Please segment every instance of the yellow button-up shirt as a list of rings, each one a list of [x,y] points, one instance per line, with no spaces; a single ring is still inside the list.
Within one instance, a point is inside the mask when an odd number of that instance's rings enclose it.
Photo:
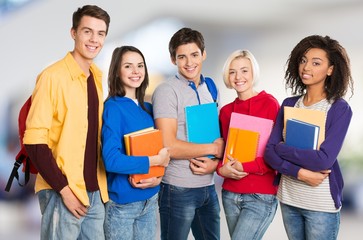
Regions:
[[[24,144],[47,144],[51,150],[58,166],[67,179],[69,186],[81,202],[88,207],[89,201],[83,174],[85,149],[88,127],[87,77],[69,52],[63,59],[46,68],[38,77],[35,88],[32,95],[32,104],[27,118],[25,135],[23,140]],[[98,150],[99,155],[98,160],[97,177],[102,198],[104,202],[108,201],[106,176],[100,153],[100,134],[102,123],[103,102],[102,81],[102,72],[97,68],[95,64],[91,64],[90,70],[93,74],[100,104],[99,105]],[[38,173],[35,185],[35,192],[45,189],[51,189],[48,183]]]

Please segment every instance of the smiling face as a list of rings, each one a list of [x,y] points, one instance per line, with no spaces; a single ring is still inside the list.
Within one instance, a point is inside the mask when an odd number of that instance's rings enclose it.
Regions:
[[[134,99],[136,98],[136,88],[140,87],[145,78],[145,64],[142,57],[139,53],[130,51],[127,51],[122,57],[121,64],[120,62],[119,74],[120,78],[124,85],[125,92],[127,97]]]
[[[303,83],[308,87],[316,87],[324,89],[326,77],[331,75],[333,70],[333,66],[329,64],[329,60],[325,51],[321,49],[317,48],[310,48],[305,54],[302,58],[299,65],[299,75]]]
[[[91,63],[98,54],[103,47],[106,36],[106,28],[107,30],[106,24],[103,20],[96,18],[88,16],[83,16],[77,29],[71,29],[71,33],[72,37],[75,41],[75,47],[73,53],[73,55],[77,62],[82,63],[84,62]]]
[[[184,44],[177,47],[175,57],[172,61],[178,68],[178,72],[185,78],[192,81],[197,85],[199,84],[202,68],[203,61],[206,59],[206,53],[204,50],[203,54],[197,45],[198,44],[192,43],[187,43],[189,44]]]
[[[246,99],[252,96],[253,94],[253,74],[251,62],[249,59],[242,57],[238,57],[233,60],[230,65],[229,70],[229,81],[232,88],[235,89],[240,99]]]

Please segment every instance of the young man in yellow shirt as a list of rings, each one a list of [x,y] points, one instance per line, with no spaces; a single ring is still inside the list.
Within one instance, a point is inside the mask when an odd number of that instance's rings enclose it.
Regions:
[[[70,32],[74,42],[74,49],[62,59],[48,67],[39,74],[32,96],[32,104],[27,118],[25,135],[23,141],[30,157],[39,172],[37,176],[35,187],[39,199],[42,216],[41,239],[104,239],[103,225],[105,213],[103,202],[108,201],[106,178],[103,164],[100,158],[100,131],[102,123],[103,100],[102,89],[102,74],[92,61],[102,49],[109,28],[110,18],[107,12],[97,6],[87,5],[77,9],[73,14],[73,24]]]

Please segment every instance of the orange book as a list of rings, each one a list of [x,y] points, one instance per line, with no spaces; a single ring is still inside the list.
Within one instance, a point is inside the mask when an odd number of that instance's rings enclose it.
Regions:
[[[157,155],[159,151],[163,148],[163,144],[161,131],[157,129],[153,129],[146,131],[133,134],[128,136],[129,140],[130,154],[132,156],[150,156]],[[142,179],[153,177],[159,177],[164,175],[165,171],[165,167],[159,166],[151,166],[147,174],[132,174],[131,176],[137,183]]]
[[[132,132],[124,135],[124,139],[126,154],[130,156],[130,149],[129,136],[132,135],[133,135],[146,132],[151,130],[155,130],[154,129],[153,127],[149,127],[149,128],[142,129],[137,131]]]
[[[236,128],[229,128],[226,146],[225,155],[223,162],[224,163],[228,162],[227,154],[242,163],[254,161],[256,157],[259,141],[259,133],[253,131]]]

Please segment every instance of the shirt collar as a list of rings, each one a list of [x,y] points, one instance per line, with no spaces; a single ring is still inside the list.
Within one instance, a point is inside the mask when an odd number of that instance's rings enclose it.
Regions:
[[[65,62],[69,70],[72,77],[72,80],[76,80],[83,76],[85,78],[84,73],[72,55],[71,52],[68,52],[64,59]],[[90,67],[90,71],[91,71],[95,80],[103,79],[102,78],[102,73],[100,69],[93,63],[92,63]]]
[[[185,78],[185,77],[178,73],[175,75],[176,78],[183,81],[187,84],[190,84],[188,83],[192,81]],[[205,79],[203,75],[201,73],[200,78],[200,84],[198,85],[202,85],[205,81]]]

